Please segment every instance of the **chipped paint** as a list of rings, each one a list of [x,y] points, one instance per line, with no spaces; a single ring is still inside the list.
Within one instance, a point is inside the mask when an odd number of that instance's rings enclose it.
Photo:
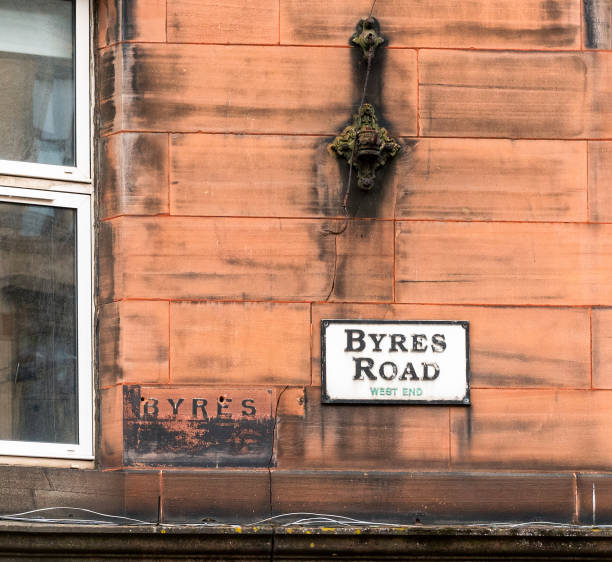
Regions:
[[[272,456],[274,390],[207,387],[144,387],[132,385],[124,387],[124,457],[127,466],[159,466],[248,467],[267,466]]]

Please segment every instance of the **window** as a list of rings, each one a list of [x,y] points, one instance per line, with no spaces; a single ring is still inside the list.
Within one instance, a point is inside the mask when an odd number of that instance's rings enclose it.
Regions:
[[[89,97],[89,14],[87,0],[0,0],[0,131],[0,173],[78,181],[90,181]]]
[[[0,83],[0,172],[8,181],[0,181],[0,455],[11,455],[87,459],[93,457],[92,310],[92,265],[89,79],[89,0],[0,0],[0,69],[3,79]]]

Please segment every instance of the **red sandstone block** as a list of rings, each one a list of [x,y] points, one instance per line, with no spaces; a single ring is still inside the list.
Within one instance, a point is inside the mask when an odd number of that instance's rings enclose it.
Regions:
[[[278,0],[247,0],[219,2],[214,0],[167,0],[168,42],[203,43],[254,44],[276,44],[278,40]]]
[[[305,413],[305,405],[306,399],[305,395],[306,389],[303,387],[285,387],[279,391],[276,406],[276,414],[281,416],[304,417]]]
[[[313,384],[320,384],[320,320],[325,319],[355,318],[387,320],[466,320],[470,322],[470,384],[472,388],[487,387],[540,388],[590,388],[590,342],[588,309],[559,309],[547,308],[434,306],[412,305],[364,305],[348,304],[315,304],[312,311],[313,357]]]
[[[381,470],[392,468],[396,470],[424,470],[446,469],[449,461],[449,434],[448,429],[449,407],[437,407],[421,409],[417,407],[382,407],[378,405],[344,405],[340,407],[321,404],[321,389],[317,387],[308,387],[306,394],[304,415],[280,415],[278,427],[278,468],[285,469]]]
[[[171,134],[170,189],[171,213],[179,215],[310,217],[344,216],[342,205],[349,167],[329,151],[331,138],[268,135],[262,136],[246,135]],[[351,216],[382,218],[392,218],[394,190],[396,179],[395,174],[391,171],[384,177],[380,178],[376,190],[368,192],[353,188],[349,200]]]
[[[359,216],[392,218],[394,189],[398,184],[397,216],[408,218],[437,218],[495,220],[584,220],[586,215],[586,144],[577,142],[446,139],[422,139],[417,142],[407,141],[396,163],[379,180],[375,191],[366,193],[354,188],[348,201]],[[347,168],[328,151],[329,140],[309,137],[221,135],[171,135],[171,213],[184,215],[236,216],[337,216],[342,214],[341,203],[344,193]]]
[[[162,496],[165,522],[202,522],[212,519],[218,522],[239,523],[252,523],[270,515],[269,494],[269,475],[267,470],[212,469],[186,472],[164,470],[162,476]]]
[[[97,5],[97,31],[96,44],[99,48],[116,42],[119,36],[119,19],[117,11],[119,0],[100,0]]]
[[[50,518],[58,517],[80,519],[89,517],[95,519],[95,514],[86,515],[82,510],[87,509],[112,515],[136,518],[152,522],[156,521],[159,490],[159,474],[155,473],[89,470],[60,469],[36,467],[0,466],[0,501],[3,513],[13,513],[31,509],[45,509],[45,515]],[[139,496],[137,502],[134,496]]]
[[[577,478],[578,508],[579,522],[584,525],[608,525],[612,523],[612,477],[608,474],[578,474]]]
[[[105,388],[100,390],[100,432],[99,459],[101,467],[106,468],[117,468],[123,466],[123,389],[122,385],[116,385],[111,387]]]
[[[607,391],[577,390],[477,390],[472,391],[470,408],[451,410],[451,469],[558,470],[608,470],[612,459],[612,451],[609,446],[609,428],[612,421],[612,394]]]
[[[124,464],[129,466],[176,467],[265,467],[269,465],[273,456],[273,445],[275,434],[275,389],[248,386],[228,387],[226,383],[218,386],[191,385],[187,386],[148,386],[132,385],[124,387],[123,451]]]
[[[584,221],[587,213],[586,166],[586,142],[485,140],[463,139],[421,139],[405,148],[397,167],[398,185],[396,212],[398,218],[411,218],[469,220]]]
[[[380,22],[383,34],[393,47],[463,47],[467,48],[568,49],[580,47],[580,9],[578,2],[567,0],[547,4],[530,0],[503,0],[492,3],[485,0],[466,2],[459,0],[445,0],[433,2],[416,2],[408,3],[401,0],[389,0],[376,4],[373,14]],[[291,44],[346,45],[359,19],[368,15],[372,4],[371,0],[281,0],[281,42]]]
[[[351,220],[345,232],[336,236],[335,260],[330,291],[324,300],[335,301],[393,301],[393,223],[389,221],[359,220]],[[336,221],[332,227],[337,233],[344,221]]]
[[[168,192],[168,135],[163,134],[120,133],[100,140],[100,173],[99,177],[100,199],[100,217],[104,218],[125,214],[150,215],[169,213]]]
[[[392,299],[393,243],[392,223],[385,221],[355,220],[338,240],[328,231],[341,228],[342,220],[329,221],[296,219],[215,219],[183,217],[140,218],[122,217],[102,223],[100,235],[100,288],[102,301],[125,298],[292,300],[386,300]]]
[[[168,360],[168,338],[169,306],[168,302],[132,301],[123,301],[102,306],[100,313],[99,350],[99,367],[102,386],[123,382],[133,382],[146,383],[167,382],[169,373]]]
[[[166,38],[166,0],[101,0],[97,8],[98,20],[97,46],[101,47],[121,41],[165,42]]]
[[[196,45],[175,45],[131,44],[104,53],[101,69],[101,134],[123,129],[180,132],[248,132],[337,135],[347,123],[360,100],[362,83],[352,61],[352,52],[348,49]],[[368,100],[380,107],[384,98],[384,115],[379,108],[379,112],[389,123],[394,135],[416,135],[416,53],[409,50],[395,50],[389,52],[381,75],[370,80]],[[384,96],[379,87],[381,80],[385,83]]]
[[[401,302],[431,303],[536,304],[581,305],[612,303],[612,286],[609,282],[612,272],[612,227],[608,225],[568,224],[546,224],[403,222],[398,225],[396,244],[396,299]]]
[[[608,111],[612,94],[612,55],[605,53],[551,53],[443,51],[424,51],[419,52],[420,100],[420,131],[426,136],[465,136],[527,138],[604,138],[612,135],[612,113]]]
[[[594,309],[592,312],[592,331],[593,367],[593,388],[612,389],[612,309]]]
[[[588,142],[588,172],[590,220],[605,222],[612,222],[612,194],[609,188],[610,182],[612,178],[612,142]]]
[[[274,513],[305,512],[337,514],[372,521],[409,524],[424,523],[491,521],[496,522],[546,520],[569,522],[573,519],[575,508],[575,496],[573,476],[569,473],[564,475],[472,473],[439,473],[391,472],[394,467],[389,466],[389,472],[375,471],[294,471],[272,470],[272,500]]]
[[[209,303],[172,303],[171,308],[171,327],[170,344],[173,383],[223,384],[310,384],[310,307],[306,304],[242,303]]]

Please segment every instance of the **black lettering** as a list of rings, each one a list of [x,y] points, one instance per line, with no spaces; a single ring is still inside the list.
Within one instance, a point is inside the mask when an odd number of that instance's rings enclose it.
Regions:
[[[374,346],[373,351],[377,352],[381,352],[382,350],[380,347],[381,341],[385,338],[387,334],[368,334],[368,335],[372,340],[374,342]]]
[[[144,405],[144,413],[145,417],[150,417],[157,418],[159,411],[158,405],[158,400],[154,398],[149,398]]]
[[[229,408],[228,403],[230,403],[233,401],[229,398],[224,398],[222,401],[220,400],[217,401],[217,418],[231,418],[231,413],[227,412],[227,413],[223,412],[224,409],[228,409]]]
[[[385,362],[380,365],[379,372],[380,377],[386,380],[392,380],[397,376],[398,370],[396,365],[392,362]],[[389,365],[391,366],[392,374],[388,375],[386,374],[385,370],[385,366],[387,366]]]
[[[406,337],[402,334],[391,334],[391,345],[390,352],[397,352],[398,350],[397,348],[404,352],[408,352],[408,349],[403,345],[406,341]]]
[[[371,369],[374,365],[374,360],[370,358],[352,358],[355,363],[355,371],[354,380],[363,380],[363,373],[371,380],[377,380]]]
[[[428,381],[435,380],[439,376],[440,372],[439,366],[435,363],[422,363],[423,367],[423,375],[422,379],[424,380],[430,380]],[[433,374],[429,376],[429,369],[430,367],[434,370]]]
[[[247,410],[242,410],[242,415],[245,416],[255,416],[256,412],[256,408],[252,405],[250,405],[255,403],[253,399],[244,399],[242,402],[242,407],[246,409]]]
[[[366,334],[360,330],[352,330],[346,329],[345,332],[347,335],[347,345],[344,351],[353,352],[359,352],[364,350],[366,346],[364,339]],[[358,348],[353,347],[353,344],[358,342]]]
[[[410,375],[410,380],[416,381],[420,380],[419,379],[412,363],[408,362],[406,365],[405,369],[401,376],[400,376],[398,380],[408,380],[406,375]]]
[[[446,347],[445,336],[442,334],[436,334],[432,336],[432,351],[436,353],[440,353],[445,351]]]
[[[201,409],[202,414],[203,418],[209,418],[206,411],[207,399],[195,398],[192,401],[192,414],[194,418],[198,418],[198,409]]]
[[[175,404],[173,399],[169,398],[168,397],[168,402],[169,402],[173,410],[173,415],[178,415],[178,410],[180,406],[184,401],[184,399],[183,398],[179,398],[176,404]]]
[[[425,352],[428,346],[426,344],[427,339],[426,334],[412,334],[412,352]],[[424,342],[425,345],[423,346]]]

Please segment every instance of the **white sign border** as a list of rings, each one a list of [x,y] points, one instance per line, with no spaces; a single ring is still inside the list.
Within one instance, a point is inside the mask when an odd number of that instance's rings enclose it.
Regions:
[[[320,325],[321,329],[321,404],[353,404],[376,405],[453,405],[470,406],[470,381],[471,377],[470,366],[470,350],[469,321],[445,320],[387,320],[365,319],[321,319]],[[325,339],[326,327],[332,324],[340,324],[347,323],[355,325],[362,324],[416,325],[420,324],[439,325],[460,325],[466,330],[466,392],[463,399],[457,400],[450,399],[446,400],[406,400],[382,399],[384,400],[330,398],[327,393],[326,376],[326,346]]]

